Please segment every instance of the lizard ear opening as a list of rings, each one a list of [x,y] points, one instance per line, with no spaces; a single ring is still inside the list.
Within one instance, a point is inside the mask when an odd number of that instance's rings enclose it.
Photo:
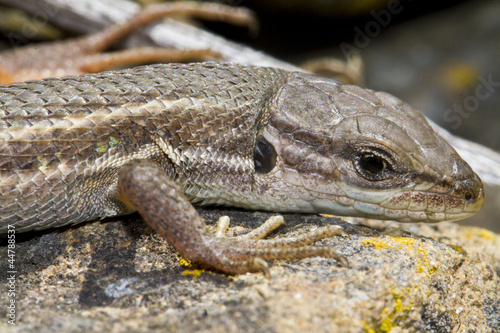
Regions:
[[[254,160],[255,170],[257,173],[264,174],[268,173],[275,167],[276,163],[277,155],[276,151],[272,145],[262,136],[257,136],[256,143],[254,151]]]

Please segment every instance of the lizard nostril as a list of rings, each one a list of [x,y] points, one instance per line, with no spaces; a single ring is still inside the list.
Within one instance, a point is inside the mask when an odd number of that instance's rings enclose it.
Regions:
[[[465,180],[461,182],[459,187],[463,187],[463,198],[468,202],[474,201],[479,199],[481,195],[482,191],[481,189],[482,187],[480,182],[474,179],[468,179],[470,180]]]

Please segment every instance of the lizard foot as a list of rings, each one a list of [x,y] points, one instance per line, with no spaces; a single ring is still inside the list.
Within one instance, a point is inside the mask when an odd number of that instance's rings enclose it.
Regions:
[[[339,254],[331,247],[321,247],[309,246],[307,245],[323,239],[334,236],[342,236],[349,237],[346,231],[339,226],[328,225],[306,233],[296,236],[284,238],[268,240],[262,239],[274,230],[285,223],[284,218],[279,216],[272,216],[257,228],[245,234],[233,237],[226,237],[225,234],[229,226],[229,217],[225,216],[220,217],[217,223],[215,237],[221,239],[226,239],[228,243],[214,241],[214,247],[218,250],[225,249],[227,258],[235,264],[235,268],[241,272],[254,271],[262,271],[265,275],[269,277],[269,267],[265,260],[286,259],[299,259],[317,256],[331,258],[333,258],[341,262],[344,266],[349,267],[349,263],[345,257]]]
[[[226,216],[219,220],[216,234],[209,231],[203,220],[176,184],[161,167],[148,160],[135,160],[125,164],[120,168],[117,191],[117,199],[131,210],[137,210],[149,225],[154,229],[164,238],[183,256],[193,261],[204,263],[225,272],[235,274],[253,271],[260,271],[269,276],[269,267],[265,260],[286,259],[296,259],[317,256],[336,259],[345,265],[349,266],[346,258],[338,253],[330,246],[319,247],[307,245],[316,241],[333,236],[347,236],[346,232],[339,226],[329,225],[317,229],[297,236],[279,239],[261,239],[285,222],[282,216],[274,216],[269,219],[261,226],[246,235],[226,238],[225,233],[229,224],[229,220]]]

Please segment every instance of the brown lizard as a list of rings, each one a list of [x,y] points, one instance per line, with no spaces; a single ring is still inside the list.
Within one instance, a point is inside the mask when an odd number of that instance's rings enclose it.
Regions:
[[[171,62],[190,61],[211,58],[221,59],[220,53],[209,50],[177,50],[155,47],[141,47],[125,50],[106,53],[101,53],[113,44],[141,27],[167,16],[184,16],[195,17],[215,21],[222,21],[235,25],[246,26],[253,30],[257,30],[257,22],[252,12],[246,9],[227,6],[219,4],[186,1],[148,6],[124,23],[114,25],[102,31],[92,34],[59,42],[54,42],[24,46],[0,53],[0,84],[5,84],[49,77],[56,77],[88,73],[94,73],[122,66],[161,62]]]
[[[221,237],[224,221],[220,223],[218,237],[207,232],[204,222],[190,203],[225,205],[282,212],[326,213],[413,222],[433,222],[465,218],[477,212],[485,202],[481,180],[447,143],[435,133],[420,113],[393,96],[302,73],[262,67],[231,64],[200,63],[144,66],[132,69],[12,84],[0,87],[0,232],[37,230],[137,212],[182,255],[192,260],[206,263],[225,272],[236,273],[258,270],[269,272],[265,260],[317,256],[333,257],[348,263],[330,247],[316,247],[306,245],[324,237],[346,234],[339,226],[330,225],[301,236],[274,240],[260,240],[283,221],[279,218],[272,219],[249,235],[232,238]]]

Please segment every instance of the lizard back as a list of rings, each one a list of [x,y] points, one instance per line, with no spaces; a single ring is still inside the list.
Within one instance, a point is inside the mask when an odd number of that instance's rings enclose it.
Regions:
[[[108,216],[123,214],[128,212],[120,202],[112,200],[118,167],[133,158],[149,158],[164,166],[171,177],[181,182],[194,166],[173,167],[172,162],[158,146],[158,139],[177,150],[188,151],[190,145],[201,151],[207,147],[224,152],[238,151],[249,156],[253,155],[252,132],[259,117],[259,104],[264,102],[281,76],[280,71],[211,64],[198,65],[158,65],[120,71],[44,80],[0,86],[0,231],[5,230],[7,224],[15,224],[19,231],[52,227]],[[217,167],[215,160],[221,156],[205,156],[205,172]],[[226,135],[231,128],[232,135]]]

